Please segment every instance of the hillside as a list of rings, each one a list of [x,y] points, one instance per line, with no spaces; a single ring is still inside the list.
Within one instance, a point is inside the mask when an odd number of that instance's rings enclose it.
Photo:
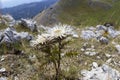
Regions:
[[[49,24],[53,24],[54,22],[58,22],[70,24],[77,26],[84,25],[92,25],[101,24],[107,22],[111,22],[117,25],[119,25],[120,23],[119,24],[120,17],[118,17],[119,15],[120,10],[119,12],[120,1],[118,0],[60,0],[59,2],[52,7],[52,9],[50,9],[50,8],[44,11],[40,14],[37,15],[34,19],[38,21],[38,24],[42,24],[44,25],[48,23]]]
[[[31,18],[38,14],[39,13],[53,4],[59,0],[44,0],[46,1],[36,2],[25,4],[19,5],[14,7],[8,8],[6,8],[2,9],[2,13],[4,14],[8,14],[7,13],[11,15],[16,19],[27,18]]]
[[[60,1],[42,12],[42,13],[37,15],[34,19],[26,19],[14,20],[11,15],[0,15],[0,80],[120,80],[120,29],[119,24],[120,26],[119,19],[119,7],[120,0],[60,0]],[[43,26],[47,24],[49,26]],[[60,22],[63,23],[64,24],[60,24]],[[34,21],[37,20],[37,24],[36,21]]]

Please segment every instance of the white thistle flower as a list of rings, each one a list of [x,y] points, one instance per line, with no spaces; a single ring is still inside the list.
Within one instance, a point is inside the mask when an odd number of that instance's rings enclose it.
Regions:
[[[68,25],[57,25],[49,30],[48,29],[48,33],[53,37],[56,38],[62,38],[66,37],[70,35],[73,35],[73,29]]]
[[[30,45],[32,46],[36,46],[40,44],[44,44],[51,39],[52,39],[49,34],[42,34],[40,35],[39,36],[38,34],[37,39],[31,41]]]

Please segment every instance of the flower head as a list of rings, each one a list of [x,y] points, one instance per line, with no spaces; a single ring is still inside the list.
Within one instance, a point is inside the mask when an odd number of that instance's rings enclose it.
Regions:
[[[51,39],[49,34],[40,34],[42,35],[38,35],[36,39],[31,41],[31,46],[37,46],[39,44],[43,45],[44,44]]]
[[[73,30],[70,26],[66,25],[59,25],[61,24],[57,25],[49,30],[48,31],[48,32],[52,37],[57,38],[61,38],[61,39],[66,37],[70,35],[72,35],[73,31]]]
[[[38,35],[36,39],[31,41],[31,46],[36,46],[40,44],[40,45],[44,45],[44,44],[48,45],[50,42],[50,44],[55,42],[59,39],[63,39],[68,37],[69,36],[78,37],[78,35],[74,34],[76,33],[72,31],[74,30],[70,27],[72,26],[67,25],[63,25],[59,24],[60,25],[55,25],[55,27],[47,29],[45,34]]]

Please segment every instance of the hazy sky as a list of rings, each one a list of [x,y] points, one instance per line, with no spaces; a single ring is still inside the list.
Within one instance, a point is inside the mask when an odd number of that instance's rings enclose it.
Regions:
[[[1,1],[0,5],[2,8],[15,6],[20,4],[33,2],[43,1],[41,0],[0,0]]]

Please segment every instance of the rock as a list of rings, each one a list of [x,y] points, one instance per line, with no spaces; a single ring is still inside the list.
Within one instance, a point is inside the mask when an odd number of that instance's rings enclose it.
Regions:
[[[36,21],[35,21],[31,19],[21,19],[21,25],[22,25],[28,28],[32,31],[37,31],[37,28]]]
[[[81,51],[85,53],[84,54],[91,56],[93,56],[97,54],[97,52],[95,52],[94,45],[91,45],[91,47],[86,46],[88,45],[88,43],[84,43],[83,46],[83,48],[81,48]]]
[[[107,30],[107,27],[106,27],[102,25],[97,25],[96,28],[97,31],[104,30],[104,31]]]
[[[88,30],[93,31],[97,30],[96,29],[96,28],[92,26],[93,27],[88,27]]]
[[[80,37],[86,40],[88,40],[94,38],[95,38],[95,33],[93,31],[87,30],[85,31],[83,30]]]
[[[2,15],[2,18],[8,21],[8,22],[12,22],[15,21],[13,17],[11,15],[7,14],[6,15]]]
[[[36,55],[31,55],[33,56],[29,56],[29,58],[31,61],[35,61],[37,59]]]
[[[96,66],[96,63],[93,64],[97,67],[92,67],[92,70],[88,71],[89,70],[82,70],[81,73],[83,75],[83,79],[81,80],[120,80],[120,75],[119,71],[116,70],[112,68],[105,64],[104,64],[100,67],[99,68],[97,64]]]
[[[107,55],[105,56],[109,58],[113,55],[108,54],[104,54]]]
[[[109,36],[113,38],[118,37],[116,36],[120,35],[120,31],[118,31],[114,30],[114,29],[111,25],[108,29]]]
[[[31,35],[27,32],[19,32],[21,33],[16,32],[16,30],[12,27],[10,27],[0,32],[0,44],[5,42],[6,43],[13,43],[21,41],[21,39],[25,39],[29,41],[30,40],[33,38],[32,35]]]
[[[110,62],[111,64],[112,59],[112,58],[109,59],[105,62],[109,64]]]
[[[20,79],[16,76],[15,75],[14,80],[18,80]]]
[[[61,53],[61,57],[64,57],[65,55],[65,53]]]
[[[78,38],[80,37],[76,34],[73,34],[73,38]]]
[[[89,74],[89,71],[87,70],[82,70],[81,73],[83,76],[86,76],[88,72]],[[88,75],[88,76],[89,76],[90,75]]]
[[[120,53],[120,45],[115,45],[116,48],[119,53]]]
[[[95,57],[98,59],[101,59],[101,57],[99,56]]]
[[[0,71],[0,73],[5,72],[7,70],[5,68],[1,68]]]
[[[114,25],[108,24],[104,24],[106,25],[97,25],[95,29],[93,27],[89,28],[86,28],[86,30],[82,30],[81,35],[80,37],[86,40],[94,39],[98,40],[101,44],[108,44],[109,43],[109,39],[111,38],[115,38],[120,35],[120,31],[115,30],[113,26]]]
[[[94,49],[96,47],[93,45],[91,45],[91,48]]]
[[[5,60],[5,56],[2,56],[0,61],[4,61]]]
[[[109,42],[109,40],[105,37],[102,36],[98,38],[99,42],[102,44],[108,44]]]
[[[2,22],[3,24],[7,24],[8,22],[9,26],[14,26],[16,23],[15,19],[10,15],[8,14],[4,15],[2,15]]]
[[[112,42],[112,43],[117,50],[120,55],[120,45],[114,42]]]
[[[86,50],[84,48],[80,48],[82,49],[80,50],[84,52]]]
[[[92,56],[93,56],[97,54],[96,52],[92,52],[88,51],[84,53],[87,55]]]
[[[7,78],[5,77],[0,77],[0,80],[7,80]]]
[[[92,65],[93,68],[97,68],[98,66],[99,65],[95,62],[93,62]]]

